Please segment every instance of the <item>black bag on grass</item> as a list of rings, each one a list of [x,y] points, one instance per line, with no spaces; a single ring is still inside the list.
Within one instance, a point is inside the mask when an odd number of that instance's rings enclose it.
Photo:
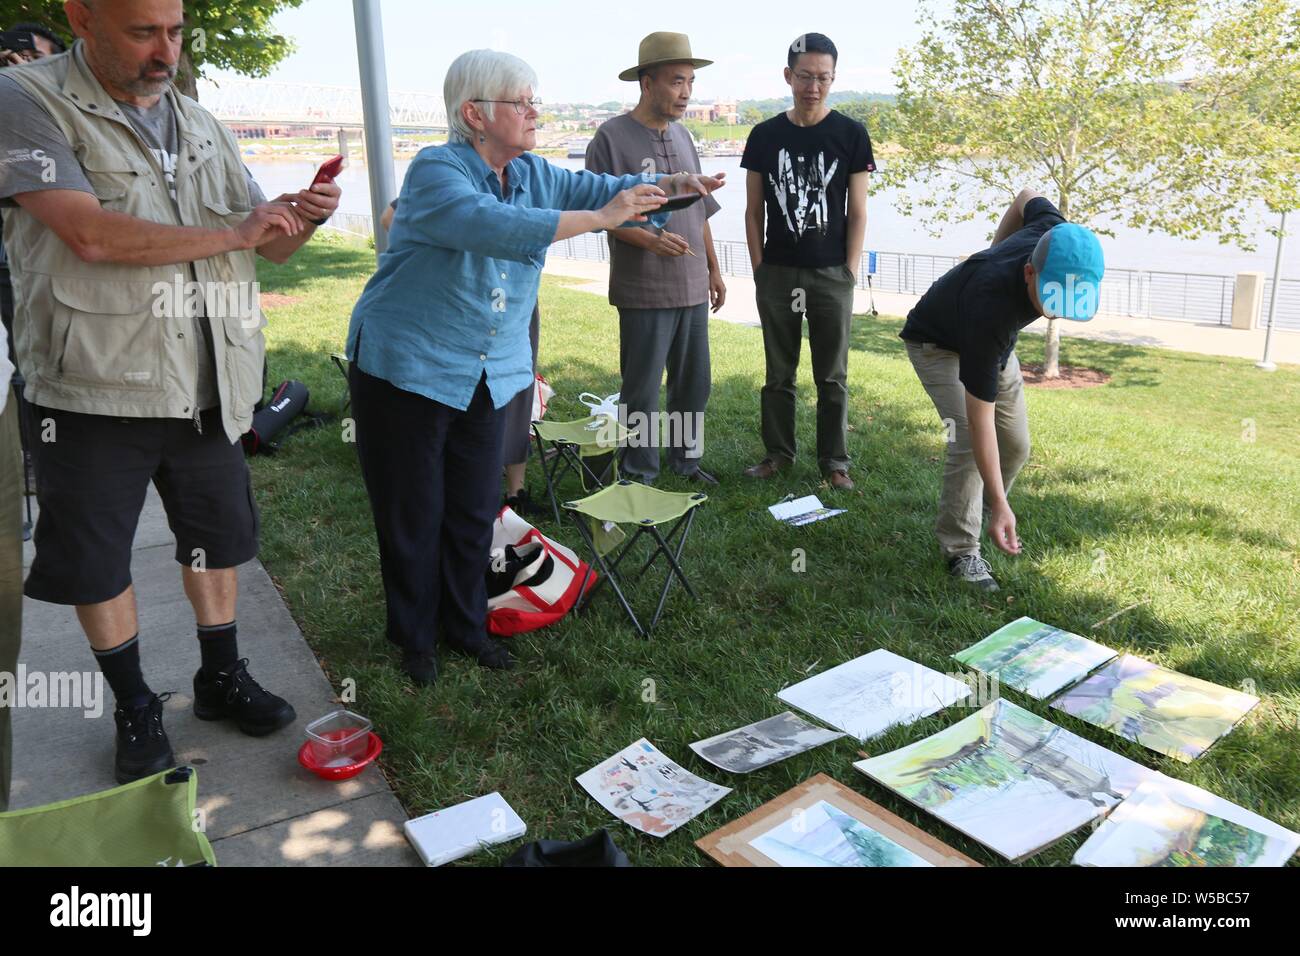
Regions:
[[[281,383],[275,390],[269,402],[261,403],[255,410],[250,430],[241,438],[246,455],[273,453],[278,447],[276,436],[288,437],[296,427],[290,431],[285,432],[295,418],[304,412],[310,397],[308,387],[302,382],[290,380]]]
[[[546,840],[532,842],[524,845],[503,863],[502,867],[630,867],[631,863],[625,853],[615,845],[608,831],[603,828],[587,837],[573,842]]]

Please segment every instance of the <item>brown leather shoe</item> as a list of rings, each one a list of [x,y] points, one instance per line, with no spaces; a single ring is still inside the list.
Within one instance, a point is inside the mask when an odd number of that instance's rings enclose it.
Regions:
[[[854,483],[845,470],[836,470],[829,473],[826,477],[827,482],[833,489],[840,490],[851,490],[855,487]]]
[[[743,473],[746,477],[761,479],[770,479],[782,470],[782,466],[776,461],[770,458],[765,458],[759,463],[745,469]]]

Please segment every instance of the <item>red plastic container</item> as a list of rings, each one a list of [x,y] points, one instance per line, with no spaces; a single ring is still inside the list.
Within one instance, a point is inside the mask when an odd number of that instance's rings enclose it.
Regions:
[[[359,774],[382,753],[382,742],[377,734],[370,731],[364,756],[356,762],[339,766],[322,766],[316,760],[311,741],[304,743],[298,752],[298,760],[301,765],[323,779],[334,781],[346,780]]]

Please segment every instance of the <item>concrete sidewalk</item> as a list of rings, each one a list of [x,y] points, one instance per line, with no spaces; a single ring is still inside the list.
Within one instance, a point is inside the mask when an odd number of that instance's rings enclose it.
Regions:
[[[1263,355],[1265,332],[1261,330],[1240,330],[1214,325],[1165,320],[1100,315],[1088,323],[1061,322],[1062,335],[1142,347],[1164,348],[1202,354],[1244,358],[1257,362]],[[583,280],[573,288],[608,298],[608,262],[553,257],[548,257],[545,274]],[[757,327],[759,323],[753,280],[747,277],[723,276],[728,290],[726,302],[716,318],[737,324]],[[1271,358],[1277,364],[1300,364],[1300,331],[1274,331]],[[875,307],[881,315],[905,317],[920,296],[875,292]],[[869,313],[871,293],[860,289],[855,292],[854,314]],[[1047,321],[1042,319],[1026,328],[1029,333],[1046,333]]]
[[[407,815],[374,765],[352,780],[336,783],[322,781],[299,766],[296,757],[306,723],[337,708],[336,695],[262,565],[256,560],[241,567],[238,612],[240,655],[250,658],[250,670],[260,683],[291,702],[299,715],[294,725],[265,738],[246,737],[228,722],[202,722],[192,715],[192,679],[199,660],[193,612],[183,592],[171,534],[159,499],[151,488],[135,539],[132,569],[139,607],[142,662],[146,677],[155,692],[174,691],[164,710],[165,726],[178,761],[196,767],[199,777],[198,806],[206,812],[207,833],[220,866],[358,865],[421,865],[401,831]],[[36,806],[113,787],[114,730],[112,693],[104,686],[103,713],[95,719],[69,708],[16,709],[13,716],[14,754],[12,810]],[[72,608],[24,600],[21,662],[29,671],[98,673]],[[23,562],[29,566],[34,551],[28,542]]]

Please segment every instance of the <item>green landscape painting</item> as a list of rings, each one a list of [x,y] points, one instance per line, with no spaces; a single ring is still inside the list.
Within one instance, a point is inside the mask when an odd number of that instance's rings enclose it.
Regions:
[[[1027,617],[1022,617],[1003,627],[974,645],[953,655],[954,659],[978,671],[994,676],[1003,684],[1037,699],[1046,699],[1063,688],[1081,679],[1116,656],[1114,651],[1088,639]]]
[[[1051,706],[1175,759],[1190,763],[1226,734],[1259,702],[1258,697],[1169,670],[1131,655],[1124,655],[1056,699]]]

